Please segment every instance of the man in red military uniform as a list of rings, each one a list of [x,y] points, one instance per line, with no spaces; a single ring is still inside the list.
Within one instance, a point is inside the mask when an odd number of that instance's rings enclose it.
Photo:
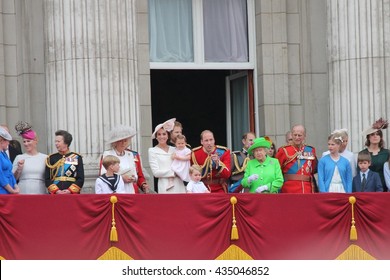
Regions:
[[[197,147],[192,150],[191,160],[191,164],[199,165],[202,170],[202,180],[205,185],[209,188],[210,192],[214,193],[219,192],[227,192],[228,180],[231,174],[231,169],[230,171],[231,163],[230,150],[225,147],[221,146],[216,146],[214,136],[212,132],[208,130],[206,130],[201,133],[201,146]]]
[[[303,125],[295,125],[292,129],[293,144],[281,147],[276,154],[276,158],[278,159],[281,166],[285,181],[281,190],[282,193],[312,193],[316,192],[316,187],[314,175],[317,171],[317,160],[315,148],[304,144],[306,133]]]

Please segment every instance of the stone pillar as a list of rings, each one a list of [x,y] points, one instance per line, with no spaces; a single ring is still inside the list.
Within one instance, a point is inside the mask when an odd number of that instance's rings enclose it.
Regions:
[[[59,129],[66,129],[74,136],[74,141],[71,146],[71,150],[78,152],[84,156],[86,176],[90,181],[87,185],[92,186],[97,176],[97,166],[100,156],[105,148],[105,138],[112,127],[119,124],[131,125],[138,130],[139,122],[137,48],[135,0],[105,1],[107,0],[87,1],[70,0],[66,1],[56,0],[44,0],[45,22],[46,91],[47,99],[47,122],[49,142],[49,152],[55,151],[54,142],[54,132]],[[137,149],[138,145],[137,136],[133,140],[133,148]]]
[[[256,37],[258,108],[259,115],[258,120],[260,124],[259,135],[268,135],[275,139],[278,146],[285,145],[285,134],[294,124],[302,124],[306,126],[308,143],[319,149],[326,146],[326,140],[328,132],[328,107],[323,105],[328,102],[326,41],[326,18],[325,14],[326,2],[322,1],[302,0],[262,0],[256,2]]]
[[[330,109],[330,121],[332,129],[345,127],[349,129],[351,148],[355,153],[363,148],[364,142],[362,131],[368,127],[379,117],[389,118],[390,109],[388,102],[390,95],[390,73],[388,69],[390,53],[390,0],[375,0],[371,1],[361,0],[354,1],[340,0],[328,0],[328,37],[329,59],[329,87]],[[387,133],[387,143],[389,143],[389,133]]]
[[[10,127],[15,120],[12,116],[16,106],[17,106],[17,71],[16,54],[17,53],[16,24],[15,26],[16,18],[15,6],[13,1],[0,1],[0,124],[6,124]],[[14,131],[11,126],[11,131],[12,135]]]

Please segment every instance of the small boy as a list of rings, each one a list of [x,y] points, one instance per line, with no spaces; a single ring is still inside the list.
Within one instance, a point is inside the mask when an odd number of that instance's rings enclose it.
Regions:
[[[100,194],[125,193],[124,182],[121,175],[115,174],[119,172],[120,166],[120,161],[118,157],[112,155],[108,155],[103,158],[102,164],[106,170],[106,173],[97,178],[95,185],[95,194]]]
[[[196,165],[192,165],[189,169],[190,180],[186,187],[187,193],[210,193],[209,189],[207,188],[201,180],[201,170],[200,166]]]
[[[364,150],[359,152],[357,162],[358,160],[358,166],[360,170],[357,175],[353,178],[353,183],[352,192],[382,192],[383,188],[379,174],[376,172],[369,170],[369,166],[371,165],[371,156],[369,152]]]

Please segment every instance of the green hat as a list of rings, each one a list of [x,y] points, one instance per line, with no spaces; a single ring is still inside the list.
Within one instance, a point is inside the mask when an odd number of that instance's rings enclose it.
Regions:
[[[253,155],[252,151],[257,148],[262,147],[267,148],[269,149],[271,145],[270,141],[267,140],[263,137],[259,137],[261,138],[256,138],[253,143],[248,150],[248,153],[251,155]]]

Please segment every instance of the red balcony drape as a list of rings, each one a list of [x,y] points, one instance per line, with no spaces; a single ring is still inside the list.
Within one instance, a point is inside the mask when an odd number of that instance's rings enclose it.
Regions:
[[[0,195],[0,257],[7,259],[51,259],[55,260],[68,259],[97,259],[114,246],[132,258],[141,260],[162,259],[216,259],[233,244],[254,259],[335,259],[351,245],[357,246],[376,259],[390,259],[390,209],[388,205],[390,198],[390,193],[320,194],[307,195],[279,194],[259,195],[258,194],[234,194],[237,199],[235,210],[239,239],[231,241],[232,217],[232,205],[229,199],[233,196],[228,194],[116,195],[118,201],[114,205],[114,213],[118,242],[110,241],[110,233],[112,226],[112,204],[110,200],[111,195]],[[356,241],[350,241],[352,207],[349,201],[350,196],[355,196],[354,215],[358,237]]]

